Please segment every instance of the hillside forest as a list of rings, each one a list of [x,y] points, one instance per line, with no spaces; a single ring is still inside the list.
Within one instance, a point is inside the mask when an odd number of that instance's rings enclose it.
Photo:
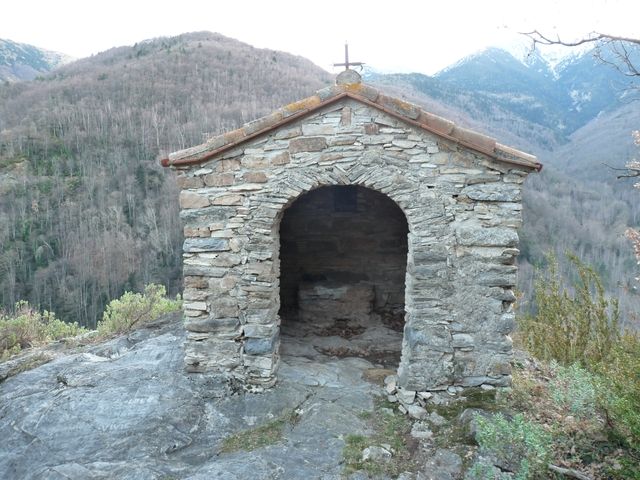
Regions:
[[[332,76],[305,59],[280,52],[258,49],[217,34],[202,32],[142,42],[130,47],[119,47],[63,66],[32,81],[0,84],[0,308],[8,310],[20,299],[40,309],[52,311],[60,318],[94,329],[106,304],[128,290],[141,291],[148,283],[164,284],[171,295],[181,291],[182,234],[174,175],[157,164],[158,156],[200,143],[210,136],[230,130],[331,83]],[[546,250],[572,251],[599,271],[610,294],[621,298],[622,324],[631,325],[638,321],[633,312],[640,312],[640,297],[633,283],[637,265],[624,231],[640,224],[638,192],[600,164],[605,163],[621,167],[637,153],[630,132],[640,124],[637,109],[612,85],[606,101],[570,122],[572,103],[552,112],[545,105],[547,92],[497,92],[464,83],[464,69],[477,67],[466,63],[438,78],[418,75],[373,75],[366,80],[464,125],[497,137],[500,141],[535,153],[546,166],[541,174],[530,176],[525,193],[525,224],[521,232],[520,290],[532,291],[534,265],[543,264]],[[525,294],[523,308],[530,304]],[[524,108],[532,100],[534,107]]]

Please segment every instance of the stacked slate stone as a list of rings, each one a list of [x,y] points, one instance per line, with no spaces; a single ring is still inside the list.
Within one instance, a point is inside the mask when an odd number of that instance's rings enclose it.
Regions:
[[[527,174],[541,167],[534,157],[498,144],[494,139],[458,127],[447,121],[360,83],[332,86],[308,98],[199,146],[172,154],[162,162],[178,171],[181,217],[184,223],[184,311],[188,333],[185,361],[188,371],[222,373],[249,387],[264,388],[274,384],[279,361],[279,223],[286,208],[300,195],[323,185],[357,185],[385,194],[403,210],[409,227],[405,299],[405,326],[398,385],[408,391],[444,390],[451,386],[508,385],[510,381],[511,339],[518,236],[516,231],[521,222],[521,190]]]

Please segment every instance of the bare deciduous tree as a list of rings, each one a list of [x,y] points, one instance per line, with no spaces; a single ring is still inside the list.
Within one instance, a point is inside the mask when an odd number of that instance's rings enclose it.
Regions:
[[[611,66],[627,77],[640,77],[640,38],[622,36],[607,34],[599,32],[593,32],[583,38],[570,41],[563,39],[558,35],[554,37],[544,34],[537,30],[521,33],[532,40],[532,48],[534,49],[539,45],[558,45],[570,47],[575,47],[591,43],[594,47],[594,56],[603,63]]]
[[[632,228],[628,228],[625,233],[626,237],[633,243],[634,252],[639,264],[640,264],[640,231]],[[640,161],[634,160],[626,164],[627,173],[620,177],[640,177]],[[635,144],[640,147],[640,131],[634,131],[633,133]],[[635,183],[634,187],[640,189],[640,182]],[[640,281],[640,277],[635,279]]]

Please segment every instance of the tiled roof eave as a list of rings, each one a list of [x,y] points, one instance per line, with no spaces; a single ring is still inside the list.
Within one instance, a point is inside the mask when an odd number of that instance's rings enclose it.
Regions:
[[[445,119],[427,112],[412,104],[381,94],[371,87],[359,84],[329,87],[320,91],[315,95],[286,106],[266,116],[249,123],[240,128],[212,138],[202,145],[172,153],[168,157],[161,160],[161,164],[166,167],[170,166],[177,167],[193,165],[207,161],[246,142],[291,123],[345,98],[350,98],[383,112],[403,122],[414,126],[488,156],[501,163],[513,164],[527,169],[539,171],[542,167],[536,157],[498,143],[491,137],[460,127]]]
[[[308,109],[304,109],[294,113],[271,125],[268,125],[263,128],[247,134],[243,127],[231,132],[213,138],[213,140],[238,132],[242,137],[238,140],[207,151],[200,154],[172,160],[171,156],[178,155],[183,151],[174,152],[160,162],[165,166],[184,166],[198,164],[207,161],[228,150],[236,147],[248,141],[291,123],[312,113],[321,108],[336,102],[350,95],[346,93],[341,94],[330,98],[317,104],[312,108]]]

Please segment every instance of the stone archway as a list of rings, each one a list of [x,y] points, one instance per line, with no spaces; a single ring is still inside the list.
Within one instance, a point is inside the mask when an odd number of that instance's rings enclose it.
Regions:
[[[238,306],[242,335],[224,334],[210,335],[195,347],[209,348],[209,342],[216,343],[217,353],[215,361],[244,383],[258,389],[270,386],[276,382],[280,359],[280,316],[279,268],[280,224],[284,213],[300,196],[324,186],[358,186],[375,191],[388,198],[401,209],[407,221],[409,230],[405,294],[405,322],[402,339],[402,360],[398,369],[399,386],[418,391],[446,388],[454,375],[452,334],[447,324],[452,316],[447,310],[448,304],[456,300],[451,256],[455,239],[445,213],[446,198],[440,191],[420,187],[420,179],[416,172],[404,172],[394,165],[386,165],[375,157],[362,157],[362,164],[347,171],[329,168],[309,168],[304,171],[288,172],[262,191],[255,191],[253,185],[246,205],[236,210],[244,219],[240,234],[229,241],[229,248],[239,248],[245,256],[241,264],[234,268],[238,281],[232,292],[237,297],[225,296],[214,299],[210,305],[220,313],[229,301]],[[203,368],[204,353],[197,356],[188,351],[188,362],[198,358],[196,368]]]
[[[323,186],[301,195],[285,209],[280,224],[280,307],[281,329],[288,338],[294,337],[312,343],[316,350],[333,355],[366,357],[386,367],[395,368],[399,366],[405,315],[405,282],[408,247],[408,225],[406,217],[398,205],[386,195],[365,187],[353,185]]]

